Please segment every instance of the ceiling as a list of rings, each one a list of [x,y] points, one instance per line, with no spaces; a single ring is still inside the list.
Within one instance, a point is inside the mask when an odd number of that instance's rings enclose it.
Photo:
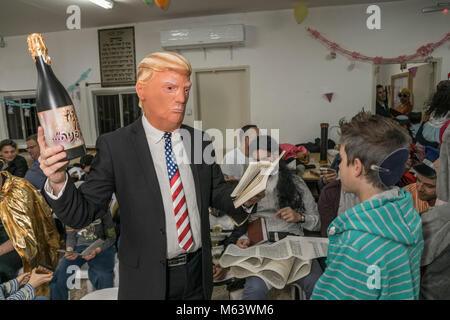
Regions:
[[[156,6],[154,2],[147,4],[142,0],[115,0],[114,9],[106,10],[93,4],[87,0],[0,0],[0,36],[9,36],[22,35],[37,32],[41,33],[66,30],[66,20],[71,15],[66,13],[67,7],[74,4],[79,6],[81,10],[81,28],[88,28],[139,22],[208,15],[257,11],[287,9],[294,9],[298,0],[170,0],[169,5],[163,10]],[[309,7],[373,3],[373,0],[305,0]],[[379,0],[376,2],[401,1],[399,0]]]

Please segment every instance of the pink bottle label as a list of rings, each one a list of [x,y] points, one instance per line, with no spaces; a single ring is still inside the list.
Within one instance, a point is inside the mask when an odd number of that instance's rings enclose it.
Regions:
[[[38,112],[39,121],[44,130],[45,139],[48,146],[51,147],[62,145],[65,150],[84,145],[84,142],[78,120],[73,105],[68,105],[60,108],[48,110],[42,112]]]

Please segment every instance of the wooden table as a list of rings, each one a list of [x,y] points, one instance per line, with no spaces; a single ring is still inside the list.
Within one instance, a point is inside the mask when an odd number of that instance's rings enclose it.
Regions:
[[[310,153],[309,161],[308,165],[314,165],[317,167],[314,169],[306,169],[300,177],[305,181],[316,182],[320,181],[320,164],[319,165],[320,159],[320,153]],[[330,166],[334,159],[334,157],[327,153],[328,166]],[[311,171],[316,171],[319,175],[314,175]]]
[[[316,201],[318,201],[320,192],[319,193],[318,183],[321,177],[320,174],[320,153],[310,153],[308,165],[313,165],[317,166],[313,169],[306,169],[300,176],[304,180],[311,192]],[[330,166],[334,159],[334,157],[327,153],[328,166]],[[313,171],[319,173],[315,175],[312,173]]]

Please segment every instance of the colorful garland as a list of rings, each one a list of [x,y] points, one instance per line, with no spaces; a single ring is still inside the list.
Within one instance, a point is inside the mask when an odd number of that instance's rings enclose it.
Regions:
[[[354,51],[350,51],[343,48],[338,44],[330,41],[321,35],[321,33],[316,30],[307,27],[307,29],[311,36],[325,44],[332,52],[338,52],[349,57],[354,60],[356,60],[368,62],[372,62],[376,64],[389,63],[404,63],[419,57],[426,57],[430,56],[432,52],[446,42],[450,40],[450,33],[447,33],[445,37],[439,41],[434,43],[429,43],[418,48],[414,54],[406,55],[402,55],[395,58],[385,58],[380,56],[372,57],[366,56],[358,52]]]

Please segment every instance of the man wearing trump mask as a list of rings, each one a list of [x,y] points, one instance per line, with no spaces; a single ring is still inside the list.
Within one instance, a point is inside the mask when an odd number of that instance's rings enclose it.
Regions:
[[[96,146],[97,152],[86,182],[77,190],[64,171],[67,161],[58,162],[66,156],[62,147],[49,148],[45,144],[42,128],[39,129],[39,143],[42,149],[40,160],[42,170],[48,178],[45,185],[46,197],[57,216],[66,224],[80,229],[106,214],[108,205],[113,192],[117,196],[121,217],[121,236],[119,253],[120,271],[119,299],[210,299],[212,291],[212,263],[208,207],[215,207],[226,212],[237,221],[246,220],[248,209],[265,195],[259,195],[245,203],[243,207],[235,209],[230,195],[234,187],[224,181],[220,167],[214,162],[213,155],[207,160],[205,149],[212,150],[211,143],[204,133],[182,124],[191,86],[190,78],[191,66],[185,58],[173,52],[157,52],[147,56],[139,63],[136,90],[144,115],[130,125],[99,137]]]

